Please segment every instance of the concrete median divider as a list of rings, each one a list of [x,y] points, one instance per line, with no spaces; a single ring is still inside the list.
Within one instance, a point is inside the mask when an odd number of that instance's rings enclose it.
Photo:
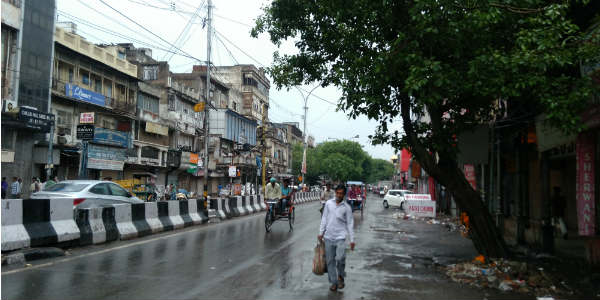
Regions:
[[[263,195],[259,195],[258,197],[258,201],[260,205],[261,209],[261,211],[266,211],[267,207],[266,208],[265,200]]]
[[[228,200],[229,200],[230,209],[233,217],[237,217],[241,216],[240,211],[237,205],[238,205],[237,196],[230,196]]]
[[[8,251],[28,247],[30,246],[30,238],[23,224],[23,199],[2,199],[1,224],[1,251]]]
[[[261,211],[262,209],[262,208],[259,201],[260,201],[260,196],[258,195],[252,195],[251,198],[253,208],[256,213]]]
[[[225,198],[221,198],[221,202],[223,211],[227,219],[233,218],[234,216],[232,209],[231,211],[230,202],[230,198],[226,197]]]
[[[115,211],[115,218],[118,235],[120,240],[125,240],[135,238],[138,236],[138,230],[134,224],[132,218],[132,214],[133,206],[128,204],[120,204],[114,205]],[[149,227],[147,224],[145,225],[149,232]],[[142,214],[143,217],[143,211]]]
[[[246,197],[244,196],[237,196],[238,200],[238,210],[240,211],[240,215],[244,216],[249,214],[249,212],[246,207]]]
[[[190,208],[190,212],[193,209],[196,211],[201,220],[202,224],[210,222],[209,221],[209,212],[208,203],[206,199],[197,199],[195,208],[193,208],[191,204]]]
[[[253,214],[255,211],[252,205],[252,195],[246,195],[248,196],[243,196],[244,202],[244,206],[248,214]]]
[[[84,245],[98,244],[107,242],[117,240],[119,236],[116,225],[115,214],[115,207],[98,207],[92,208],[75,209],[75,220],[80,232],[80,237],[79,244],[83,246]]]

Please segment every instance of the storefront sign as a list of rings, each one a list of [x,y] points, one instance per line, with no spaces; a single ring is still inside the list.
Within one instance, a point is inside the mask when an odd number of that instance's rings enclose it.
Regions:
[[[239,195],[237,196],[241,195],[242,185],[238,183],[239,184],[234,184],[234,195]]]
[[[129,132],[125,132],[117,131],[112,130],[103,128],[95,128],[94,137],[93,142],[99,144],[108,145],[125,148],[129,148],[131,141]]]
[[[56,117],[52,114],[41,112],[31,108],[21,106],[19,112],[19,120],[23,121],[26,127],[31,129],[38,130],[42,132],[46,133],[50,132],[51,126],[53,126]]]
[[[432,199],[430,194],[405,194],[404,197],[405,200],[420,201],[431,201]]]
[[[464,167],[464,172],[466,180],[471,184],[472,188],[476,190],[477,189],[476,182],[476,178],[474,165],[470,164],[465,164]]]
[[[579,235],[584,236],[591,236],[595,235],[595,164],[594,158],[595,152],[595,143],[594,134],[587,133],[583,133],[578,136],[576,144],[576,193],[577,211]]]
[[[155,123],[151,122],[146,122],[146,129],[145,127],[146,132],[153,133],[165,136],[168,136],[168,127]]]
[[[190,161],[189,161],[190,163],[196,165],[197,167],[198,163],[198,158],[199,158],[198,154],[192,153],[190,155]]]
[[[237,173],[236,167],[234,166],[229,166],[228,173],[229,177],[236,177]]]
[[[100,145],[90,144],[88,147],[88,169],[115,170],[123,171],[124,162],[126,157],[126,150],[114,147]]]
[[[94,124],[95,122],[95,113],[93,112],[86,112],[84,113],[80,113],[80,118],[79,123],[82,124]]]
[[[77,139],[86,141],[95,139],[94,138],[94,129],[95,129],[94,125],[87,124],[83,124],[81,125],[77,125],[77,129],[76,134]]]
[[[105,106],[105,96],[99,93],[93,92],[75,85],[66,82],[65,87],[65,92],[67,96],[97,105],[101,106]]]
[[[404,206],[407,210],[407,214],[418,217],[430,217],[434,218],[436,215],[436,209],[435,201],[411,200],[406,200]]]

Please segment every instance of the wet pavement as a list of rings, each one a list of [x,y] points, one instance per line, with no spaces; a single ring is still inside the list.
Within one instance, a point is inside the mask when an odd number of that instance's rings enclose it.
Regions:
[[[294,230],[290,233],[287,221],[276,221],[270,234],[264,231],[264,214],[243,217],[221,223],[189,228],[139,239],[69,250],[69,256],[41,261],[28,267],[16,266],[2,268],[2,299],[204,299],[218,298],[239,299],[393,299],[536,299],[531,296],[465,286],[449,281],[442,266],[470,259],[477,255],[470,241],[460,236],[459,232],[448,232],[444,227],[411,220],[400,220],[392,216],[397,210],[383,210],[380,198],[370,196],[364,217],[355,211],[356,250],[351,252],[348,248],[346,288],[337,292],[330,292],[326,276],[317,276],[312,273],[312,259],[320,218],[318,203],[298,206]]]

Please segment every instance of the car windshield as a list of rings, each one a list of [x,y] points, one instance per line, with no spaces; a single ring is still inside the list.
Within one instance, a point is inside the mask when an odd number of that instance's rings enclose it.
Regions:
[[[43,190],[43,191],[54,192],[77,192],[81,191],[89,185],[90,184],[84,183],[58,183],[56,184],[51,186]]]

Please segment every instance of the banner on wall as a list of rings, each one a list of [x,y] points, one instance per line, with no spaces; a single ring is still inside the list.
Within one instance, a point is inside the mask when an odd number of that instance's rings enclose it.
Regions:
[[[583,133],[577,137],[576,146],[576,199],[577,209],[578,227],[579,235],[584,236],[595,236],[595,164],[594,158],[595,152],[595,140],[593,134]]]

